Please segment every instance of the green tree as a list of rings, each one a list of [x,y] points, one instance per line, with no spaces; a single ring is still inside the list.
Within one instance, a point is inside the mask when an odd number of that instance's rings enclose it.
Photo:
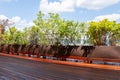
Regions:
[[[115,44],[119,43],[120,39],[120,23],[116,24],[116,23],[115,21],[115,26],[114,26],[109,34],[110,45],[117,45]]]
[[[37,19],[33,21],[35,23],[35,27],[38,27],[39,29],[38,33],[39,37],[39,43],[46,44],[53,44],[58,45],[65,44],[67,45],[72,44],[76,44],[77,42],[78,41],[79,41],[81,37],[81,33],[85,32],[84,28],[83,27],[80,31],[81,25],[82,23],[72,21],[68,20],[63,20],[65,19],[60,18],[59,14],[49,13],[47,16],[45,15],[41,12],[39,12],[37,16]]]
[[[117,21],[109,21],[106,19],[103,20],[98,22],[90,22],[90,25],[88,29],[88,32],[87,32],[90,37],[91,40],[94,45],[108,45],[106,44],[107,40],[108,40],[112,41],[108,44],[114,43],[112,42],[116,42],[117,38],[119,34],[119,27],[117,23],[115,22]]]
[[[1,35],[2,39],[1,43],[6,44],[27,44],[26,37],[25,39],[26,35],[25,37],[26,32],[21,32],[23,31],[18,30],[14,27],[11,27],[7,30]]]
[[[39,38],[39,28],[35,26],[34,26],[30,27],[29,31],[30,29],[29,34],[29,43],[32,44],[38,44]]]
[[[48,29],[49,26],[47,26],[48,24],[47,23],[47,19],[46,19],[44,14],[40,11],[37,15],[37,19],[36,19],[33,21],[35,25],[33,28],[33,29],[30,29],[34,31],[32,32],[30,33],[34,33],[35,32],[34,29],[34,28],[37,28],[38,31],[37,32],[39,38],[38,43],[43,44],[48,44],[47,37],[48,31],[49,27]]]
[[[39,43],[46,44],[57,44],[57,46],[60,42],[60,37],[58,33],[59,29],[59,27],[63,21],[58,14],[50,13],[49,13],[47,17],[41,12],[39,12],[38,15],[37,19],[33,21],[35,24],[35,26],[39,28]]]
[[[59,28],[59,34],[60,34],[62,39],[62,43],[67,45],[74,44],[75,45],[79,42],[80,42],[81,37],[80,28],[81,27],[79,22],[69,21],[68,20],[63,23],[62,24]]]
[[[89,41],[87,37],[88,24],[89,23],[84,22],[80,22],[82,23],[79,23],[79,32],[81,35],[81,43],[82,45],[87,44],[89,44]]]

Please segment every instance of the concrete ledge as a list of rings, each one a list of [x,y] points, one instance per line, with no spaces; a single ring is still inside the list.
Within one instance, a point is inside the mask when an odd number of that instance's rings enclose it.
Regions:
[[[37,58],[35,58],[23,56],[19,56],[10,54],[0,53],[0,56],[4,56],[16,58],[25,59],[30,60],[43,62],[50,63],[58,64],[65,65],[75,66],[80,67],[86,67],[95,68],[102,69],[115,70],[120,70],[120,66],[115,66],[107,65],[93,64],[82,63],[74,62],[60,61],[56,60],[52,60]]]

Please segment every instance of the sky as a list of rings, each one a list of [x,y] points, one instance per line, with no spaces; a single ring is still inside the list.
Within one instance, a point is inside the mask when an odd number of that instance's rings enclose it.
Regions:
[[[120,0],[0,0],[0,20],[7,19],[8,19],[12,22],[14,22],[16,27],[19,29],[23,29],[24,27],[33,25],[32,20],[33,20],[37,17],[37,13],[40,11],[41,11],[46,14],[50,12],[59,13],[61,18],[68,20],[72,20],[81,22],[92,21],[98,21],[107,18],[110,20],[117,20],[115,21],[120,22]]]

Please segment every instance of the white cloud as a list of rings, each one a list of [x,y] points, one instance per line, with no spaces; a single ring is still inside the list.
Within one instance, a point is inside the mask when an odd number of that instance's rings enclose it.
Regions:
[[[57,1],[52,2],[48,3],[48,0],[41,0],[40,5],[40,10],[44,12],[73,12],[74,10],[74,0],[61,0],[57,2]]]
[[[33,26],[34,24],[32,21],[28,22],[27,20],[23,19],[22,19],[18,16],[14,16],[16,17],[11,18],[11,22],[12,20],[15,24],[14,25],[17,29],[22,30],[23,28]]]
[[[20,17],[16,16],[10,19],[15,23],[19,22],[21,19]]]
[[[116,20],[114,21],[120,20],[120,14],[110,14],[108,15],[104,15],[98,16],[93,20],[91,21],[99,21],[105,19],[107,19],[111,21]]]
[[[71,12],[75,11],[75,8],[83,8],[93,10],[103,9],[104,8],[118,3],[119,1],[120,3],[120,0],[60,0],[52,2],[48,2],[48,0],[41,0],[40,3],[40,10],[44,12]]]
[[[115,4],[119,2],[120,2],[120,0],[77,0],[76,2],[76,6],[79,7],[93,10],[99,9],[103,9],[104,8]]]
[[[4,20],[8,18],[7,17],[3,15],[0,15],[0,20]]]
[[[9,19],[7,19],[9,18],[3,15],[0,15],[0,24],[6,26],[8,26],[12,24],[12,21]]]
[[[7,25],[12,25],[16,27],[17,29],[22,30],[23,28],[33,26],[35,24],[31,21],[29,22],[24,19],[22,19],[18,16],[17,16],[10,18],[7,17],[3,15],[0,15],[0,22],[8,20]],[[2,23],[1,22],[1,24],[2,24]],[[8,27],[7,26],[7,28],[8,28]]]

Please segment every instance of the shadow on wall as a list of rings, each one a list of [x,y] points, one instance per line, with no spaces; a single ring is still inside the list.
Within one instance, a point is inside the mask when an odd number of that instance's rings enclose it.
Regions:
[[[96,58],[103,58],[116,59],[120,59],[120,46],[65,46],[59,45],[61,46],[49,45],[13,45],[5,44],[1,44],[0,47],[0,52],[7,53],[7,54],[11,53],[14,54],[18,54],[18,56],[21,52],[22,54],[37,55],[38,57],[41,56],[47,56],[58,57],[62,57],[77,56],[81,57]]]

